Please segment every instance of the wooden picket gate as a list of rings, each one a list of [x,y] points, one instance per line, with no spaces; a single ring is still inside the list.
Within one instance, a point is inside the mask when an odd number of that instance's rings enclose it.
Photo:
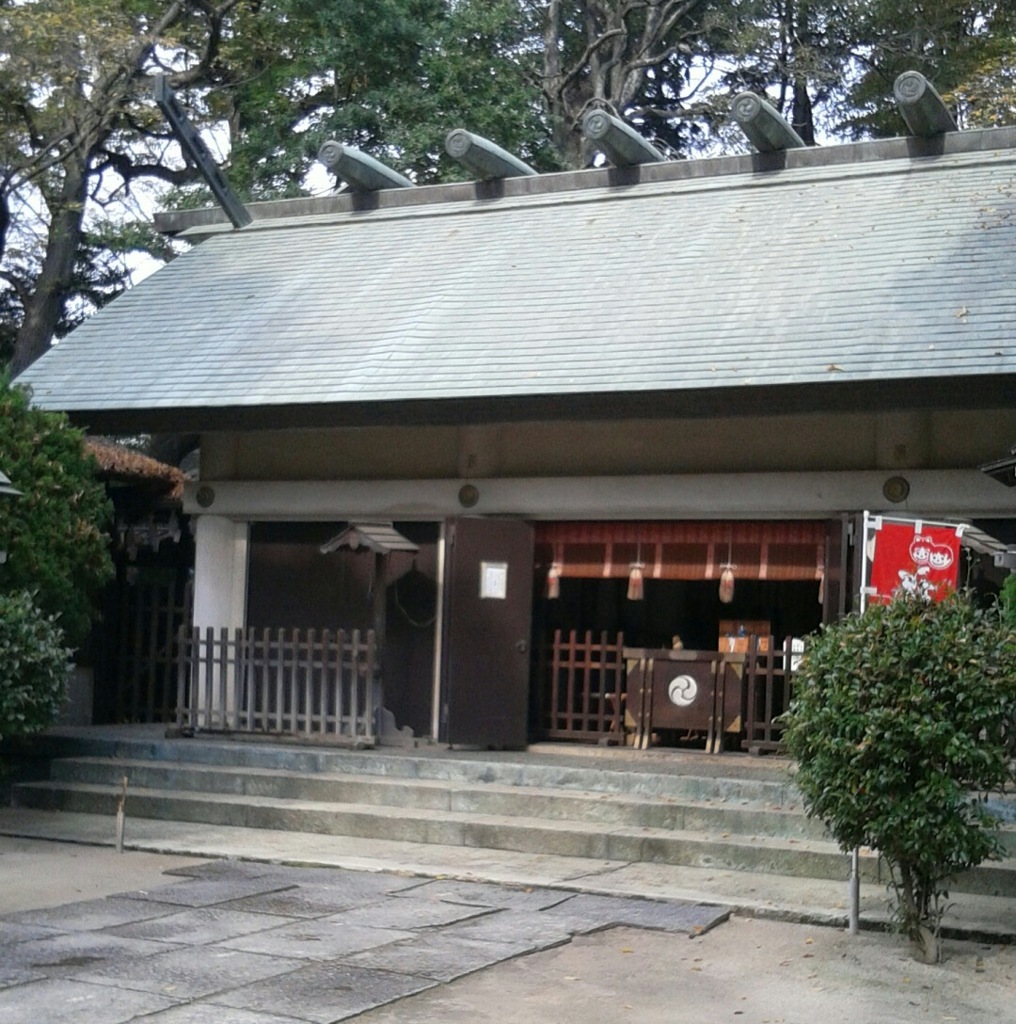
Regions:
[[[624,742],[623,702],[625,689],[624,642],[623,634],[609,635],[603,631],[597,638],[590,630],[580,636],[574,629],[565,636],[557,629],[550,644],[542,647],[538,672],[538,699],[536,731],[539,738],[618,743]]]
[[[376,714],[380,661],[374,632],[317,630],[184,628],[180,630],[178,643],[177,724],[180,729],[268,734],[368,746],[377,742]]]

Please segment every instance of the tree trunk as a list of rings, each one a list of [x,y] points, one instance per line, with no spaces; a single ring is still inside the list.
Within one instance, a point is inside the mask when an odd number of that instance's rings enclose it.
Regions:
[[[792,126],[807,146],[815,145],[815,136],[813,107],[806,77],[801,76],[795,67],[794,73],[791,118]],[[810,33],[808,4],[804,1],[798,5],[796,27],[792,31],[794,39],[794,56],[796,59],[798,47],[805,45]],[[788,11],[792,10],[788,4]]]
[[[796,78],[793,88],[792,126],[807,146],[815,146],[815,137],[813,107],[806,79]]]
[[[88,177],[84,159],[71,157],[64,164],[65,173],[60,190],[51,201],[51,221],[42,267],[27,305],[23,322],[17,336],[11,367],[12,376],[16,376],[47,351],[63,312],[67,294],[73,281],[76,257],[83,232],[83,219]]]

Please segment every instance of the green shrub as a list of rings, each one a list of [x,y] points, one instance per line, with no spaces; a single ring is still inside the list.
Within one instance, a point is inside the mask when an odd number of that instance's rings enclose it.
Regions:
[[[987,794],[1001,790],[1012,777],[1016,719],[1016,633],[1003,622],[998,608],[980,609],[968,595],[953,594],[939,604],[904,596],[824,628],[811,639],[795,682],[795,695],[786,719],[785,741],[797,764],[796,780],[809,813],[823,821],[844,850],[865,846],[877,849],[892,872],[897,922],[913,940],[922,941],[922,927],[937,937],[948,878],[1001,853],[994,820],[983,805]]]
[[[1000,598],[1003,620],[1011,627],[1016,628],[1016,573],[1010,573],[1006,578],[1001,589]]]
[[[65,698],[71,651],[64,646],[63,633],[52,617],[40,611],[29,593],[23,591],[0,595],[0,740],[31,734],[45,729],[56,719]]]
[[[0,375],[0,467],[21,493],[20,497],[0,496],[0,547],[8,552],[8,562],[0,567],[0,591],[11,593],[26,589],[33,592],[36,604],[47,614],[57,616],[69,645],[77,647],[87,637],[100,589],[113,573],[106,526],[113,511],[102,484],[95,480],[95,461],[85,450],[82,432],[69,426],[66,416],[32,408],[25,388],[11,385]]]

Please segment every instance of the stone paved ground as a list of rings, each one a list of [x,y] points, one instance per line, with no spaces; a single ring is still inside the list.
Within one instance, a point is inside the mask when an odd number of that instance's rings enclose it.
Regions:
[[[58,906],[6,914],[0,920],[0,1024],[118,1024],[143,1018],[151,1024],[321,1024],[348,1019],[510,960],[569,944],[575,938],[618,927],[654,930],[675,935],[700,935],[724,921],[730,912],[721,907],[685,902],[574,894],[560,890],[411,877],[389,874],[223,861],[183,868],[176,883]]]

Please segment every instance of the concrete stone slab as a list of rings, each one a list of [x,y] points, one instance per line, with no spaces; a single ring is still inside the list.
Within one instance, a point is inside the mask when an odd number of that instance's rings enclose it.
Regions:
[[[185,865],[167,870],[165,875],[189,878],[202,878],[243,877],[256,878],[278,871],[278,865],[228,858],[204,861],[191,865]]]
[[[439,927],[498,912],[493,908],[440,901],[388,898],[341,913],[337,919],[344,926],[365,926],[390,929],[414,929]]]
[[[5,922],[43,926],[60,931],[92,931],[154,919],[174,913],[170,906],[127,898],[118,895],[110,897],[27,911],[7,916]]]
[[[20,965],[0,962],[0,991],[8,987],[26,984],[30,982],[44,980],[47,976],[43,973]]]
[[[571,894],[550,888],[505,885],[482,882],[459,881],[438,879],[398,894],[404,898],[438,900],[446,902],[493,908],[506,908],[540,910],[556,905],[568,899]]]
[[[442,930],[443,933],[470,940],[491,942],[511,946],[521,953],[547,949],[569,941],[573,933],[567,922],[554,919],[544,912],[508,909],[479,918],[451,925]]]
[[[304,961],[264,956],[219,947],[175,949],[138,960],[123,961],[95,970],[86,970],[77,976],[79,980],[104,985],[158,993],[173,997],[185,996],[189,999],[198,999],[292,971],[304,966]]]
[[[246,912],[269,914],[299,918],[312,919],[332,915],[356,906],[357,901],[318,886],[304,887],[300,886],[263,895],[247,897],[230,902],[227,908]]]
[[[150,939],[158,941],[194,945],[205,945],[293,923],[291,918],[264,914],[253,914],[216,907],[190,909],[155,919],[110,930],[114,934],[133,939]]]
[[[291,1016],[282,1016],[195,1002],[146,1016],[144,1024],[301,1024]]]
[[[26,942],[62,934],[61,929],[28,923],[16,922],[9,918],[0,918],[0,934],[4,949],[20,942]]]
[[[343,958],[343,962],[349,965],[431,978],[437,981],[448,982],[528,952],[527,943],[522,945],[465,939],[453,934],[441,932],[427,932],[409,941]]]
[[[247,952],[307,960],[329,960],[351,953],[386,945],[411,937],[412,932],[359,926],[345,926],[340,915],[334,915],[326,918],[306,920],[254,934],[226,939],[220,945]]]
[[[22,968],[47,977],[62,977],[79,974],[86,970],[128,960],[147,957],[165,950],[165,945],[156,942],[131,940],[100,932],[77,932],[63,934],[30,942],[21,943],[4,950],[3,959],[5,965]]]
[[[384,871],[352,870],[336,867],[311,867],[274,865],[272,870],[261,877],[278,878],[291,885],[295,880],[301,887],[327,890],[349,901],[350,905],[371,897],[376,897],[413,890],[425,884],[427,880]]]
[[[550,917],[589,922],[599,920],[605,925],[624,925],[668,931],[701,934],[730,916],[729,908],[705,904],[607,897],[587,894],[577,894],[567,901],[545,911]]]
[[[437,983],[432,979],[388,972],[371,970],[334,963],[317,963],[278,978],[260,982],[215,997],[210,1001],[217,1005],[254,1010],[263,1013],[273,1013],[316,1024],[328,1024],[356,1016],[368,1010],[432,987]]]
[[[155,888],[121,894],[126,898],[189,907],[202,907],[213,906],[250,896],[260,896],[295,888],[294,881],[284,882],[277,876],[261,876],[225,875],[215,878],[196,879]]]
[[[151,993],[114,989],[88,984],[72,979],[59,978],[3,990],[0,994],[0,1024],[104,1024],[122,1024],[177,1004],[178,1000]]]

